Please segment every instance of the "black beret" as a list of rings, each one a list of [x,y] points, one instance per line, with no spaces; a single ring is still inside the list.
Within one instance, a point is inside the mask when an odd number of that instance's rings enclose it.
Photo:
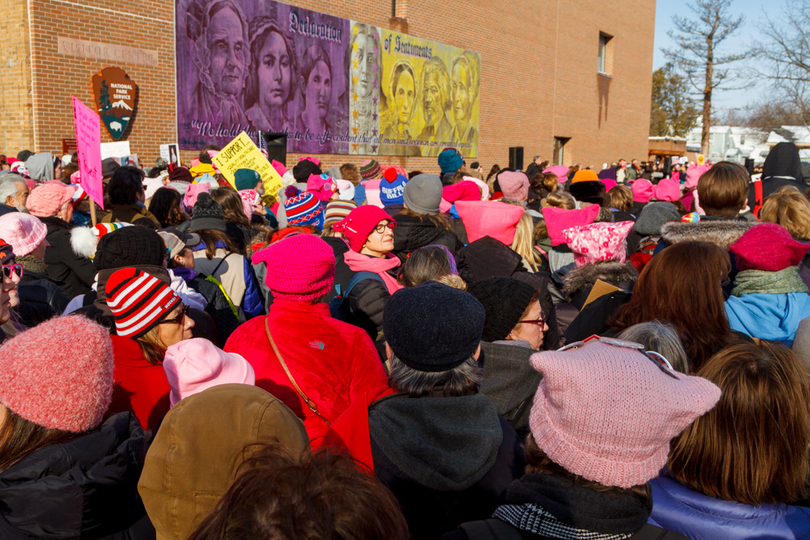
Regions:
[[[497,277],[468,284],[468,292],[482,304],[486,313],[486,321],[482,337],[482,341],[491,342],[505,339],[518,323],[535,293],[535,289],[530,284],[516,279],[503,277]]]

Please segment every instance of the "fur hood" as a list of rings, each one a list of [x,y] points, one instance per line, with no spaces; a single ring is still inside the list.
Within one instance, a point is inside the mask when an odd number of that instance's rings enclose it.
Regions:
[[[608,283],[618,286],[625,282],[634,282],[638,277],[638,272],[632,264],[612,261],[590,264],[577,268],[571,271],[565,276],[563,286],[563,291],[568,297],[582,289],[592,286],[600,279]]]
[[[664,224],[661,229],[661,235],[667,246],[686,241],[700,241],[712,243],[726,249],[740,238],[750,228],[758,224],[758,222],[738,220],[713,220],[711,221],[701,221],[696,223],[676,222],[669,222]]]

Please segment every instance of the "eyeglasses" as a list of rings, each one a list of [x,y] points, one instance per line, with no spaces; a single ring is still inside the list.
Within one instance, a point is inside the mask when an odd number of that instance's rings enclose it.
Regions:
[[[181,311],[177,316],[170,319],[164,319],[157,324],[164,324],[171,323],[175,324],[182,325],[184,321],[184,319],[187,315],[189,310],[188,306],[184,305]]]
[[[23,264],[19,263],[8,265],[2,265],[4,278],[11,279],[13,275],[15,275],[21,278],[23,275]]]
[[[518,323],[536,324],[540,326],[544,326],[547,321],[547,317],[546,315],[542,310],[539,319],[527,320],[519,320]]]
[[[611,338],[602,337],[597,335],[593,335],[582,341],[575,342],[558,349],[559,352],[580,347],[593,340],[597,340],[613,346],[636,350],[642,354],[649,360],[655,364],[663,373],[677,380],[681,379],[675,374],[675,370],[671,364],[664,356],[657,352],[653,351],[645,351],[643,345],[638,343]]]
[[[378,224],[375,228],[374,231],[379,234],[383,234],[385,232],[386,228],[392,229],[395,227],[395,223],[388,221],[390,222],[382,223]]]

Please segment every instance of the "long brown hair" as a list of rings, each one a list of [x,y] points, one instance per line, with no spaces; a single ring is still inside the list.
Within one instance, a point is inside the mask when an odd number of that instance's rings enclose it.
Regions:
[[[788,503],[806,494],[805,484],[808,474],[808,446],[810,442],[810,391],[807,376],[794,353],[780,344],[739,342],[722,350],[707,361],[697,374],[720,387],[722,394],[719,402],[711,411],[696,420],[672,443],[668,468],[677,480],[709,496],[751,505],[766,503]]]
[[[216,189],[211,192],[212,198],[223,208],[223,217],[226,222],[237,223],[249,227],[251,226],[250,221],[244,211],[241,197],[237,191],[229,186],[224,186]]]
[[[694,370],[698,370],[709,357],[734,339],[725,311],[721,282],[727,276],[730,269],[730,260],[727,252],[714,244],[692,241],[675,244],[665,249],[651,260],[642,271],[634,287],[633,294],[629,302],[618,308],[609,321],[614,329],[620,331],[639,323],[657,320],[673,325],[685,347]]]
[[[7,413],[0,429],[0,472],[4,471],[35,451],[48,446],[64,442],[76,437],[78,434],[58,429],[49,429],[23,418],[8,408]]]
[[[138,344],[145,359],[152,365],[161,365],[164,359],[167,347],[160,339],[158,334],[160,326],[156,325],[145,334],[135,340]]]
[[[205,253],[208,260],[212,260],[216,255],[217,243],[221,242],[225,245],[225,249],[230,252],[239,252],[233,241],[226,233],[217,230],[207,229],[196,231],[196,232],[204,243],[205,243],[206,247]]]

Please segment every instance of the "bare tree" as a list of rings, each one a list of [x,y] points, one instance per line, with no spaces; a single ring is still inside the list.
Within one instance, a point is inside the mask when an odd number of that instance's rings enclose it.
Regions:
[[[686,5],[694,13],[695,19],[678,16],[672,16],[676,29],[667,33],[675,41],[676,47],[663,50],[666,57],[680,68],[695,91],[702,95],[703,106],[702,115],[702,132],[701,145],[703,154],[708,154],[709,150],[712,104],[712,95],[714,90],[735,80],[740,80],[739,76],[728,67],[723,67],[745,58],[746,53],[720,55],[717,50],[723,42],[737,31],[744,22],[744,15],[735,17],[729,12],[733,0],[697,0]]]
[[[780,21],[774,21],[765,11],[764,16],[765,23],[762,28],[764,39],[758,42],[755,49],[756,59],[754,71],[759,78],[763,79],[782,95],[788,106],[796,112],[800,123],[806,126],[810,125],[810,0],[785,0]]]

